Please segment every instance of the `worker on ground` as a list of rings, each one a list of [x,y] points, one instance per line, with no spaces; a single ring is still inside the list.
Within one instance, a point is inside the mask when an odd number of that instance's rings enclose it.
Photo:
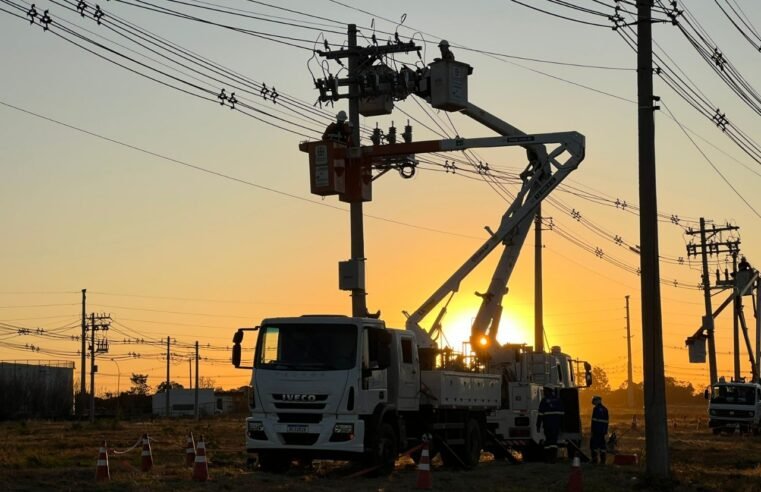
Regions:
[[[605,464],[606,458],[606,435],[608,431],[609,421],[608,409],[602,403],[602,398],[599,396],[594,396],[592,400],[593,408],[591,423],[591,434],[590,445],[592,460],[593,463]]]
[[[544,387],[544,396],[541,401],[538,410],[538,417],[536,427],[538,433],[543,426],[544,430],[544,449],[545,461],[548,463],[554,463],[557,458],[558,445],[557,443],[562,423],[564,412],[562,401],[557,397],[553,388]]]
[[[336,117],[336,122],[329,124],[322,136],[322,140],[330,140],[340,142],[351,146],[352,138],[352,128],[351,123],[347,121],[347,116],[345,111],[339,111]]]

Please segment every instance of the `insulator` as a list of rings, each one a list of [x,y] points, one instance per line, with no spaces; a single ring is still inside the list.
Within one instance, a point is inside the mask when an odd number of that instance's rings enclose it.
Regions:
[[[402,132],[402,137],[405,143],[409,143],[412,142],[412,127],[409,123],[409,119],[408,122],[403,133]]]
[[[386,139],[389,144],[393,144],[396,143],[396,129],[392,121],[392,126],[390,126],[386,135]]]
[[[377,127],[373,129],[372,137],[371,135],[371,140],[374,145],[380,145],[380,144],[382,140],[382,133],[380,129],[376,126]]]

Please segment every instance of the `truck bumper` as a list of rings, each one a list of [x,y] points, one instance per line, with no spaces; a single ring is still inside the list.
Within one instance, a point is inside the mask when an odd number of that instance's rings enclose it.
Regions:
[[[323,415],[320,422],[298,422],[295,414],[290,414],[287,422],[282,422],[277,414],[263,414],[254,414],[246,419],[246,447],[248,452],[276,451],[285,452],[316,458],[333,459],[353,459],[364,453],[365,422],[356,415]]]

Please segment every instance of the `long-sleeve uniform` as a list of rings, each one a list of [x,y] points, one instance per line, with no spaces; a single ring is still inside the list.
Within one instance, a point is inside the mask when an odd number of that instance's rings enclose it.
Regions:
[[[590,445],[592,457],[592,461],[596,463],[598,459],[598,452],[600,463],[604,464],[606,459],[606,435],[608,431],[609,421],[609,416],[608,409],[601,403],[594,405],[592,416]]]
[[[544,443],[544,452],[546,461],[552,463],[556,461],[558,446],[558,437],[561,429],[564,412],[562,401],[558,398],[554,396],[546,396],[541,400],[538,411],[537,430],[538,432],[543,425],[545,438]]]

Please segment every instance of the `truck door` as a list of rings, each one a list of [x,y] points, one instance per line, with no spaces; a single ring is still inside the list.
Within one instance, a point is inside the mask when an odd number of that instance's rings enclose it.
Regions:
[[[419,403],[420,377],[417,350],[413,337],[409,335],[403,335],[399,337],[400,349],[400,379],[398,404],[400,410],[417,410]]]

